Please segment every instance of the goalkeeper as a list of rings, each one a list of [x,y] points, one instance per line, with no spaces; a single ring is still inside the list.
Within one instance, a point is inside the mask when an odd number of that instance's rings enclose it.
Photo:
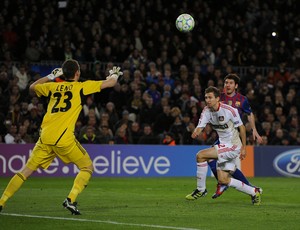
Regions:
[[[20,188],[30,175],[39,168],[47,168],[57,155],[64,163],[74,163],[80,170],[75,179],[71,190],[67,197],[63,202],[63,206],[75,215],[80,215],[80,211],[77,208],[77,197],[87,185],[91,177],[93,171],[93,167],[91,159],[86,151],[75,138],[74,131],[75,124],[82,109],[82,102],[83,96],[99,92],[104,88],[113,87],[117,82],[119,76],[123,74],[118,67],[114,66],[106,80],[100,81],[92,81],[78,82],[80,75],[80,68],[77,60],[68,60],[63,63],[62,68],[54,69],[51,74],[36,81],[31,85],[29,89],[32,94],[37,94],[37,96],[46,96],[49,100],[46,113],[41,124],[40,137],[35,146],[30,157],[25,166],[21,171],[13,176],[3,193],[0,202],[0,211],[2,210],[7,200],[13,196]],[[56,83],[54,80],[63,74],[65,81]]]

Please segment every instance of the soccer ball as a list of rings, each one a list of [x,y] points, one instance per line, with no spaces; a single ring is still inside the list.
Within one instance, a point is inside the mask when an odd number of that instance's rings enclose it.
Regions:
[[[194,19],[191,15],[187,14],[180,14],[176,20],[176,28],[181,32],[182,32],[186,33],[191,31],[192,30],[193,30],[195,23]]]

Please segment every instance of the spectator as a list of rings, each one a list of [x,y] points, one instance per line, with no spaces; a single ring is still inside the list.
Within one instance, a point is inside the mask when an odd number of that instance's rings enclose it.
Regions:
[[[31,111],[33,107],[34,108],[37,109],[38,108],[39,98],[38,100],[37,96],[33,96],[31,99],[31,101],[28,105],[28,110]]]
[[[148,145],[157,144],[159,143],[157,137],[153,134],[151,126],[148,124],[144,124],[143,130],[143,134],[139,139],[138,144],[146,144]]]
[[[163,107],[166,106],[171,106],[170,102],[168,97],[162,97],[160,101],[160,102],[155,105],[156,113],[157,114],[159,114],[163,112]]]
[[[171,85],[167,84],[163,84],[165,83],[161,80],[158,82],[162,83],[163,86],[162,87],[161,95],[164,97],[168,98],[170,102],[171,100],[171,102],[173,101],[172,98],[172,89]]]
[[[129,138],[127,134],[127,128],[128,128],[127,124],[122,124],[116,131],[114,141],[115,139],[115,144],[130,144]]]
[[[118,128],[125,124],[127,127],[131,127],[132,123],[131,119],[130,121],[129,118],[129,114],[128,110],[123,110],[122,114],[122,118],[114,125],[114,130],[120,129]]]
[[[144,92],[142,97],[143,109],[147,107],[151,109],[144,112],[140,108],[135,112],[140,125],[147,123],[153,124],[158,114],[162,113],[162,109],[166,100],[170,106],[178,106],[183,113],[190,112],[193,105],[200,111],[204,108],[199,86],[215,85],[219,87],[225,74],[237,69],[233,65],[239,64],[238,68],[241,72],[243,91],[257,97],[249,98],[259,117],[261,123],[268,121],[272,124],[279,119],[282,129],[296,128],[299,133],[299,112],[295,115],[288,114],[293,106],[299,108],[300,96],[299,85],[300,79],[298,42],[290,42],[290,38],[295,37],[294,30],[284,30],[284,36],[279,36],[272,40],[267,36],[270,32],[268,15],[275,13],[274,9],[280,9],[280,15],[286,15],[284,19],[280,17],[276,18],[278,30],[284,25],[292,28],[292,23],[298,12],[295,7],[291,9],[290,5],[296,5],[296,0],[289,2],[267,2],[263,4],[256,4],[255,14],[248,18],[248,10],[250,2],[246,1],[243,8],[239,8],[240,15],[237,21],[237,28],[230,27],[232,19],[228,16],[233,3],[222,5],[222,14],[214,23],[215,28],[223,29],[211,30],[209,21],[218,9],[216,4],[207,3],[202,6],[207,15],[202,19],[201,36],[196,37],[192,32],[186,37],[178,36],[178,33],[173,33],[175,29],[165,15],[157,11],[162,7],[156,7],[158,3],[154,3],[151,15],[160,15],[162,21],[167,23],[158,24],[153,17],[147,15],[148,23],[154,25],[144,32],[141,27],[133,25],[133,21],[126,21],[125,25],[113,22],[113,27],[105,22],[108,18],[108,14],[102,14],[101,18],[94,17],[92,12],[82,24],[70,15],[67,20],[60,15],[60,11],[50,11],[46,14],[32,15],[28,17],[21,16],[24,27],[23,32],[20,22],[16,24],[13,17],[3,17],[1,22],[4,26],[0,56],[2,63],[0,70],[0,112],[6,117],[15,104],[27,101],[27,93],[26,88],[31,77],[38,78],[38,74],[26,70],[27,64],[15,65],[15,61],[32,60],[46,60],[57,61],[76,55],[81,59],[81,74],[84,79],[102,79],[107,68],[112,62],[105,64],[101,62],[117,60],[125,68],[124,77],[114,90],[102,90],[101,95],[101,106],[105,106],[108,101],[114,102],[117,114],[126,109],[132,112],[131,105],[128,100],[136,90],[147,91],[153,82],[157,92],[165,85],[171,85],[172,91],[165,90],[164,94],[169,99],[154,99],[154,107],[158,106],[156,114],[147,116],[147,111],[151,114],[153,106],[146,106]],[[34,6],[24,1],[22,7],[32,11],[38,8],[43,11],[50,7],[55,7],[56,2],[37,1]],[[12,15],[17,15],[19,7],[14,7],[14,1],[8,1],[3,6],[3,12],[8,12]],[[13,66],[24,66],[28,81],[18,77],[13,70]],[[54,23],[42,25],[32,32],[33,25],[32,21],[47,22],[50,17],[59,19]],[[115,6],[116,13],[121,10],[128,13],[128,18],[132,18],[133,14],[129,9],[131,4]],[[192,13],[199,9],[199,1],[188,3]],[[69,1],[67,6],[71,9],[76,9],[76,2]],[[90,4],[96,10],[102,3],[96,1]],[[45,112],[36,104],[38,116],[42,116]],[[184,3],[178,2],[174,5],[178,9],[186,7]],[[146,15],[139,15],[145,11],[137,11],[135,16],[143,19]],[[280,111],[275,111],[274,107],[283,107],[282,116]],[[101,8],[105,13],[111,4],[108,4]],[[200,102],[192,105],[191,96]],[[117,123],[116,119],[110,118],[110,125]],[[128,36],[132,31],[134,27],[134,37]],[[100,101],[95,94],[96,101],[99,107]],[[50,34],[54,27],[57,33]],[[76,33],[76,37],[68,35]],[[268,8],[268,14],[263,13]],[[28,128],[28,134],[33,132]],[[77,12],[79,17],[83,13]],[[73,25],[67,28],[66,24]],[[223,24],[230,25],[224,28]],[[246,68],[240,65],[251,66]],[[80,121],[86,125],[85,120]],[[241,25],[246,25],[240,30]]]
[[[115,140],[116,139],[113,138],[109,139],[108,144],[110,145],[114,145],[115,144]]]
[[[138,142],[140,138],[142,135],[142,133],[140,129],[140,126],[138,122],[133,122],[130,128],[129,134],[130,142],[130,143],[134,144],[138,144]]]
[[[129,105],[128,107],[130,112],[132,113],[139,114],[143,105],[142,96],[141,90],[140,89],[136,89],[133,94],[132,98],[129,99]]]
[[[280,118],[280,116],[284,115],[284,111],[282,106],[281,105],[277,105],[275,108],[274,114],[277,120],[278,119]]]
[[[43,117],[45,114],[46,113],[46,109],[44,107],[43,103],[39,102],[37,105],[37,112],[40,117]]]
[[[174,117],[172,117],[171,113],[171,109],[169,105],[167,105],[163,107],[163,112],[157,115],[156,118],[156,119],[153,125],[153,130],[155,135],[162,134],[165,132],[168,132],[171,126],[174,121]]]
[[[30,126],[29,127],[30,132],[35,142],[38,138],[39,134],[39,128],[42,122],[42,116],[41,118],[38,114],[37,108],[36,107],[32,107],[30,110],[30,114],[28,118],[30,122]]]
[[[143,93],[146,90],[147,86],[147,85],[144,80],[142,72],[139,70],[135,70],[133,74],[133,81],[129,84],[132,85],[134,84],[136,87],[136,89],[140,89]]]
[[[122,79],[120,81],[121,84],[125,84],[130,85],[131,81],[131,75],[130,70],[124,70],[123,73]]]
[[[130,98],[129,86],[126,84],[121,84],[123,85],[116,84],[114,88],[113,88],[114,90],[110,93],[109,97],[109,101],[113,102],[114,103],[116,108],[118,111],[122,110],[126,107],[128,98]]]
[[[300,145],[300,136],[297,131],[297,129],[293,128],[291,128],[288,134],[289,144],[292,145]]]
[[[204,98],[202,94],[202,89],[198,81],[193,81],[193,87],[192,96],[197,104],[198,103],[201,101],[204,101]],[[221,88],[223,91],[223,83],[221,79]],[[198,83],[195,83],[196,82]]]
[[[173,133],[167,132],[169,133],[166,133],[164,138],[162,142],[164,145],[175,146],[176,144],[176,142],[175,142]]]
[[[113,130],[114,122],[113,124],[110,120],[110,117],[108,112],[105,111],[101,113],[100,116],[100,120],[99,124],[101,125],[105,125],[109,126],[109,128]]]
[[[180,97],[176,102],[175,104],[182,110],[180,111],[186,111],[184,112],[188,111],[190,101],[190,97],[188,92],[182,92],[181,96]]]
[[[182,142],[183,145],[191,145],[196,144],[195,138],[194,140],[191,136],[195,128],[195,126],[193,122],[188,122],[186,127],[183,133]]]
[[[149,70],[150,71],[148,71],[145,79],[147,84],[150,86],[153,82],[154,83],[155,87],[158,82],[158,75],[160,74],[157,69],[156,66],[157,65],[153,62],[151,62],[148,64]],[[155,98],[153,98],[154,102],[156,102]]]
[[[270,122],[268,122],[264,121],[263,123],[262,121],[262,127],[263,131],[262,135],[267,136],[269,141],[270,140],[273,138],[271,127],[272,129]]]
[[[26,69],[24,64],[22,64],[19,68],[18,70],[14,65],[13,70],[13,71],[18,80],[18,83],[17,84],[20,90],[22,91],[26,89],[28,85],[29,79],[29,77],[28,77]]]
[[[172,90],[173,88],[174,90],[175,80],[173,78],[171,70],[171,67],[166,67],[168,68],[165,68],[163,79],[164,83],[164,85],[170,85]]]
[[[299,131],[300,124],[299,119],[300,118],[296,115],[292,115],[291,117],[290,115],[288,122],[288,126],[289,128],[293,128]]]
[[[25,125],[21,125],[19,128],[18,133],[20,141],[24,143],[34,143],[34,141],[31,137],[27,132],[27,127]]]
[[[130,55],[129,54],[128,60],[133,71],[135,71],[144,60],[144,58],[141,54],[140,51],[142,50],[142,46],[141,41],[139,36],[139,32],[138,30],[134,30],[135,42],[136,44],[136,41],[139,45],[140,43],[139,48],[135,47],[135,48]]]
[[[28,106],[29,105],[27,101],[25,101],[21,102],[20,115],[21,113],[21,115],[24,119],[29,117],[29,113]]]
[[[9,128],[8,127],[8,132],[5,136],[4,139],[6,144],[14,144],[19,143],[17,142],[21,140],[19,139],[21,138],[17,137],[17,126],[15,124],[11,124]]]
[[[115,106],[113,102],[108,102],[105,107],[104,112],[105,110],[105,114],[102,113],[102,116],[100,117],[105,118],[103,117],[109,118],[109,121],[110,127],[113,127],[113,124],[116,124],[118,122],[119,118],[119,116],[115,108]]]
[[[22,99],[20,91],[18,86],[16,85],[12,85],[10,95],[10,105],[14,105],[20,103],[21,99]]]
[[[145,93],[149,94],[152,98],[153,99],[153,103],[156,104],[160,101],[161,97],[161,93],[157,90],[157,85],[153,82],[151,82],[149,87],[150,88],[146,90]]]
[[[29,44],[26,48],[25,52],[25,56],[28,61],[35,62],[39,61],[41,56],[40,50],[38,48],[37,44],[35,40],[31,40]]]
[[[200,114],[197,107],[196,106],[192,106],[190,109],[190,114],[191,120],[194,124],[196,126],[198,125],[199,117],[200,119]]]
[[[177,107],[173,107],[171,110],[171,114],[174,119],[174,121],[172,125],[170,127],[169,132],[172,133],[172,138],[175,140],[176,144],[182,144],[182,141],[183,133],[185,130],[185,124],[183,124],[182,119],[182,117],[180,109]]]
[[[90,127],[94,127],[95,130],[98,125],[97,121],[96,116],[95,114],[90,114],[87,121],[86,125],[84,125],[80,130],[79,135],[79,139],[80,141],[83,137],[83,135],[87,133],[87,129]]]
[[[80,119],[78,119],[75,124],[74,134],[77,140],[81,139],[80,138],[80,132],[83,126],[82,120]]]
[[[93,96],[90,95],[86,97],[86,101],[83,106],[83,112],[85,117],[87,117],[91,109],[92,110],[93,110],[98,121],[100,118],[100,114],[97,107],[96,106],[95,102],[94,104],[94,100]]]
[[[279,82],[277,81],[282,81],[284,85],[288,80],[289,82],[290,73],[286,70],[285,65],[286,67],[286,62],[283,62],[279,64],[279,68],[274,73],[274,78],[272,83],[275,85]]]
[[[20,124],[23,120],[22,113],[21,115],[20,108],[20,104],[17,103],[13,105],[13,109],[12,110],[8,112],[7,118],[9,121],[10,119],[13,124]]]
[[[285,140],[284,131],[281,129],[279,129],[275,131],[275,135],[271,140],[270,144],[275,145],[282,145],[283,143],[284,138]]]
[[[112,131],[109,127],[110,126],[105,125],[101,125],[99,129],[99,135],[98,137],[100,144],[109,144],[111,140],[114,140],[113,132]]]
[[[95,128],[92,126],[88,126],[85,131],[85,133],[84,133],[79,141],[80,143],[85,144],[98,144],[100,143],[95,133]]]

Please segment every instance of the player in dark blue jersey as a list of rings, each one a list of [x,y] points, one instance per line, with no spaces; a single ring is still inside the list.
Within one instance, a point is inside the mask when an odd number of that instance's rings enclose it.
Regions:
[[[258,133],[255,124],[255,118],[248,100],[245,96],[241,94],[236,91],[240,82],[240,78],[235,74],[228,74],[224,80],[224,92],[221,94],[220,101],[233,107],[238,109],[239,115],[240,113],[241,119],[243,114],[246,114],[249,122],[251,126],[253,133],[253,139],[258,141],[258,143],[262,143],[262,137]],[[239,169],[237,169],[231,173],[232,177],[241,181],[248,185],[252,185],[250,183]],[[228,187],[225,185],[218,184],[216,192],[213,194],[212,198],[214,199],[220,196]],[[216,160],[209,162],[209,166],[217,179],[217,171]],[[262,192],[262,188],[256,188],[261,192]],[[242,156],[241,155],[242,159],[247,156]],[[218,140],[217,142],[214,144],[218,144]]]

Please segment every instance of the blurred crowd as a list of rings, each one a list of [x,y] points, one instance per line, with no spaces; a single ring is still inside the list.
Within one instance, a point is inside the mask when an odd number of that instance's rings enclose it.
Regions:
[[[246,66],[249,71],[241,76],[239,91],[248,97],[256,118],[256,126],[264,141],[263,145],[300,145],[300,22],[300,17],[296,9],[297,0],[250,0],[216,1],[194,0],[173,1],[151,0],[147,1],[131,0],[98,1],[94,0],[69,0],[66,7],[59,7],[58,1],[32,0],[5,0],[0,2],[0,37],[1,41],[0,60],[0,142],[9,143],[33,143],[38,139],[40,126],[46,107],[47,98],[31,97],[28,92],[29,85],[42,76],[30,68],[30,64],[54,61],[63,61],[70,58],[78,60],[81,66],[81,80],[101,80],[106,78],[109,69],[117,63],[121,66],[124,74],[115,87],[85,98],[82,112],[76,124],[75,135],[81,143],[116,144],[162,144],[169,145],[192,144],[212,144],[216,138],[216,133],[208,126],[199,139],[193,140],[191,136],[204,106],[204,91],[207,86],[214,85],[222,90],[224,77],[229,73],[235,72],[237,66]],[[175,21],[179,14],[187,12],[194,16],[196,24],[193,32],[186,34],[176,31]],[[252,145],[256,144],[252,138],[250,124],[243,118],[247,131],[247,144]],[[266,74],[259,71],[259,67],[272,67]]]

